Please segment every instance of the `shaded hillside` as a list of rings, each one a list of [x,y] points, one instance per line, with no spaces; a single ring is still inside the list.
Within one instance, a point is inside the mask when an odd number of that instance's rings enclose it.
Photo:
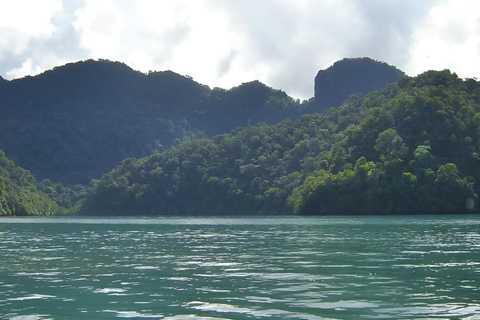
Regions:
[[[210,135],[228,132],[237,127],[245,127],[249,125],[256,125],[260,123],[274,124],[288,118],[293,119],[299,118],[302,113],[302,107],[299,102],[288,96],[285,92],[273,89],[258,81],[254,81],[240,85],[229,90],[225,90],[216,88],[211,91],[203,102],[201,114],[196,116],[199,129]]]
[[[355,58],[353,59],[344,59],[335,63],[330,67],[324,70],[320,70],[315,77],[314,102],[311,107],[311,111],[322,113],[332,107],[338,107],[344,103],[352,94],[362,97],[369,92],[383,88],[388,84],[396,81],[405,74],[396,68],[385,63],[373,60],[369,58]]]
[[[35,178],[27,171],[15,165],[14,162],[5,157],[5,154],[0,149],[0,216],[17,215],[15,216],[34,215],[49,215],[63,211],[50,199],[48,195],[37,188]]]
[[[92,181],[93,188],[82,204],[81,214],[140,215],[163,215],[290,214],[371,214],[448,213],[478,212],[478,196],[480,189],[480,83],[472,79],[464,81],[448,71],[431,71],[414,78],[405,77],[381,90],[366,94],[364,98],[352,97],[346,104],[323,115],[305,115],[296,121],[286,120],[274,126],[250,127],[207,139],[190,141],[143,159],[127,159],[100,180]]]
[[[0,146],[10,158],[39,177],[68,184],[85,183],[107,171],[127,157],[144,157],[155,151],[171,146],[186,138],[227,132],[236,127],[261,122],[274,123],[286,117],[298,117],[300,105],[281,91],[270,88],[258,82],[247,83],[231,90],[211,89],[188,78],[170,71],[145,74],[133,70],[124,64],[102,60],[98,61],[89,60],[55,68],[38,76],[3,82],[0,88]]]

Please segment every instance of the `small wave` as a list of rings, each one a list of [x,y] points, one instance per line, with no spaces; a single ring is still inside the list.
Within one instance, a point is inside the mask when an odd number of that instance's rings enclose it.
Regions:
[[[33,294],[33,295],[21,297],[13,298],[9,298],[6,300],[15,301],[22,301],[39,299],[43,299],[56,298],[56,296],[39,294]]]
[[[104,288],[102,289],[98,289],[93,292],[96,293],[102,293],[106,294],[113,293],[122,293],[126,291],[126,290],[119,288]]]

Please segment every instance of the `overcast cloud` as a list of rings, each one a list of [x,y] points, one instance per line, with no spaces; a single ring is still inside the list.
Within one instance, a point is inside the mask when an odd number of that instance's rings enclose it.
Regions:
[[[153,0],[0,0],[0,75],[7,79],[12,79],[37,74],[58,65],[93,58],[100,58],[123,62],[141,72],[169,70],[192,77],[200,83],[215,87],[229,88],[251,80],[258,80],[298,98],[313,97],[313,81],[318,70],[327,68],[336,61],[348,57],[368,57],[390,63],[412,76],[430,69],[442,70],[446,68],[455,72],[461,77],[480,77],[480,0],[241,0],[177,0],[173,1]]]

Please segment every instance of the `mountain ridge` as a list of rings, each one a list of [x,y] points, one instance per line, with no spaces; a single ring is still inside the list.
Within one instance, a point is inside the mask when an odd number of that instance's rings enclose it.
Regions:
[[[308,112],[317,112],[313,107],[315,98],[302,102],[288,96],[284,91],[272,88],[256,80],[244,83],[230,89],[211,88],[172,71],[151,72],[146,74],[135,70],[123,63],[104,60],[86,60],[59,66],[35,76],[0,82],[0,110],[3,116],[0,120],[0,148],[19,165],[29,170],[41,180],[46,178],[69,185],[82,184],[107,172],[124,159],[145,157],[154,152],[175,145],[184,140],[229,132],[235,128],[264,123],[271,125],[288,118],[295,119]]]
[[[341,106],[329,108],[324,113],[305,114],[314,107],[316,97],[302,103],[258,81],[247,82],[231,89],[210,88],[170,71],[142,74],[121,63],[85,61],[86,69],[80,64],[56,68],[47,73],[48,81],[33,77],[4,82],[0,87],[0,147],[9,146],[29,164],[25,166],[43,181],[39,181],[0,152],[0,215],[45,215],[72,212],[83,214],[129,215],[268,214],[397,214],[430,213],[477,213],[480,190],[480,83],[473,79],[461,79],[449,71],[428,71],[415,77],[402,76],[382,89],[363,94],[360,90],[352,93]],[[87,187],[64,188],[56,179],[69,176],[74,181],[76,175],[91,183]],[[71,77],[71,66],[81,69],[78,77]],[[115,160],[105,158],[116,155]]]
[[[369,92],[383,88],[388,84],[395,82],[405,75],[404,72],[384,62],[365,57],[363,58],[347,58],[338,61],[328,68],[318,71],[314,81],[314,90],[315,112],[323,113],[326,110],[332,107],[337,107],[341,105],[353,94],[362,97]]]
[[[480,83],[473,79],[464,80],[447,70],[427,72],[416,77],[405,77],[383,89],[369,93],[362,98],[353,96],[339,108],[330,108],[326,114],[303,115],[299,120],[285,120],[276,125],[249,127],[209,138],[189,141],[142,159],[128,159],[98,180],[93,181],[93,187],[83,202],[80,213],[87,215],[246,215],[298,214],[303,215],[356,214],[459,214],[479,212],[478,199],[480,190]]]
[[[229,106],[222,102],[230,98],[241,86],[230,91],[221,89],[213,90],[190,79],[170,71],[156,72],[145,74],[135,71],[124,64],[116,62],[88,60],[55,68],[35,77],[27,77],[6,82],[0,88],[0,107],[4,116],[0,120],[0,146],[9,157],[41,178],[47,178],[69,184],[83,183],[106,172],[125,158],[146,156],[157,148],[167,147],[201,130],[213,134],[248,125],[247,121],[251,118],[254,123],[261,121],[269,122],[268,114],[262,118],[254,118],[258,110],[227,110]],[[285,94],[277,104],[283,108],[285,103],[293,110],[298,105]],[[280,91],[261,85],[266,91],[265,101],[259,101],[260,108],[270,95],[282,95]],[[209,117],[216,117],[219,129],[209,124]],[[90,170],[86,176],[83,168]],[[76,169],[81,169],[78,173],[72,172]],[[69,152],[68,148],[78,149]]]

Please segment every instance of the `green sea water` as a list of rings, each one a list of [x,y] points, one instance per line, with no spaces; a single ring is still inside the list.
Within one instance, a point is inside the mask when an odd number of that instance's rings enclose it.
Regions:
[[[0,218],[0,319],[30,320],[45,319],[110,319],[114,318],[147,319],[480,319],[480,216],[464,216],[308,217],[173,218],[160,217],[152,218]]]

